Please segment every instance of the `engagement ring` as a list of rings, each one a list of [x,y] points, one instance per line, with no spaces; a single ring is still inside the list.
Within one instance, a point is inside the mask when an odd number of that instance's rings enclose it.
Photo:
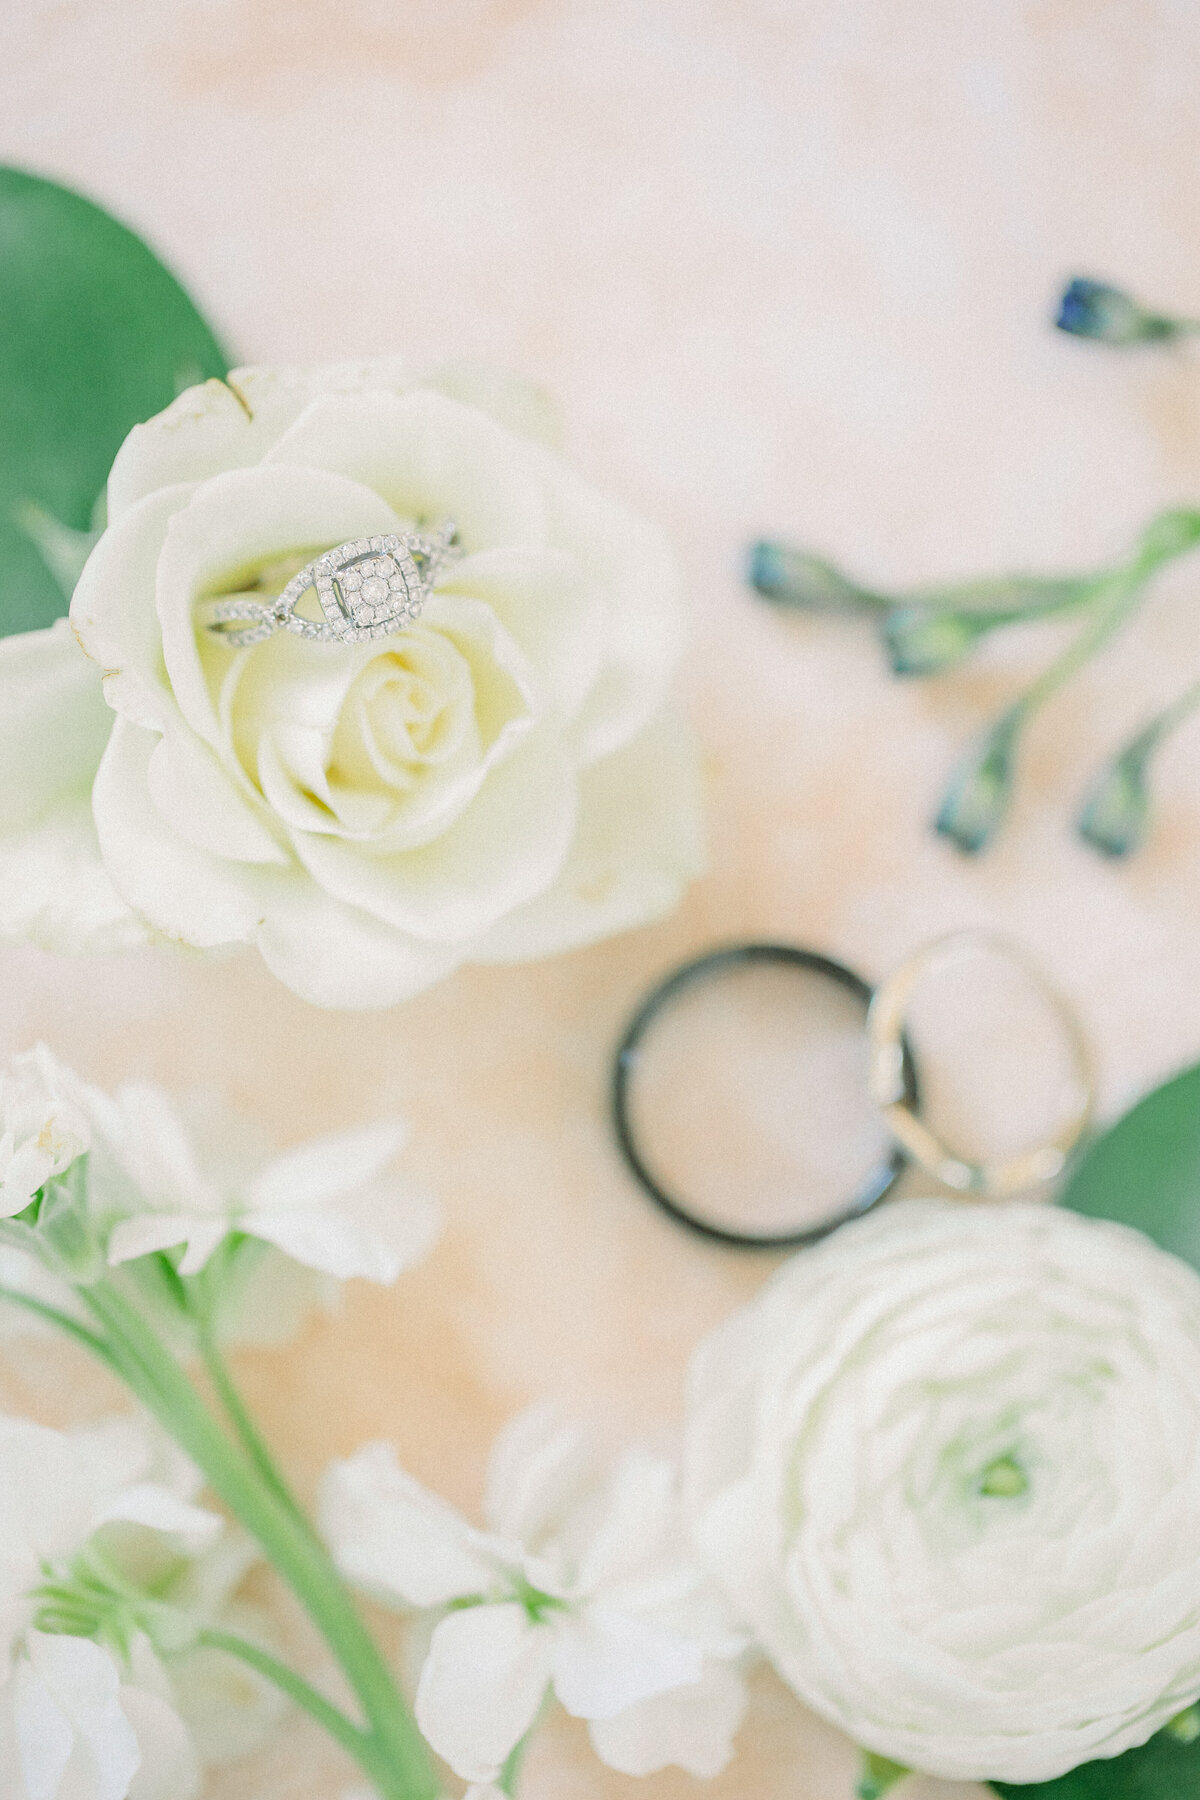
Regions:
[[[411,532],[348,541],[324,553],[296,574],[274,601],[266,603],[242,596],[206,602],[198,615],[203,626],[231,648],[249,647],[282,630],[323,643],[351,643],[396,633],[418,617],[442,568],[457,555],[455,524],[448,520],[433,539]],[[309,590],[315,590],[323,619],[302,616],[295,608]]]

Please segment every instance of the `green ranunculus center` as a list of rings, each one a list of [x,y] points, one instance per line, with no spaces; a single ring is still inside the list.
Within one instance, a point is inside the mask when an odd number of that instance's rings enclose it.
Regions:
[[[1029,1482],[1027,1474],[1015,1456],[1010,1453],[991,1460],[981,1472],[978,1483],[978,1493],[989,1497],[1014,1498],[1023,1494],[1028,1490]]]

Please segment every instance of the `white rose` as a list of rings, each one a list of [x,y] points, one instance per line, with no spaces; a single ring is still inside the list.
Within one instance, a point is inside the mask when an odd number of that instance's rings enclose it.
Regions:
[[[256,942],[273,972],[302,996],[328,1006],[384,1006],[427,986],[465,961],[517,961],[574,947],[665,913],[700,863],[696,758],[667,696],[681,635],[674,563],[656,531],[581,480],[529,431],[537,417],[516,390],[493,383],[480,394],[490,412],[437,388],[466,389],[461,371],[424,382],[391,362],[311,371],[250,369],[190,391],[125,442],[109,479],[109,526],[87,564],[72,601],[72,626],[105,675],[105,694],[117,715],[91,794],[103,868],[138,922],[189,945]],[[319,551],[357,537],[439,524],[454,519],[465,555],[444,571],[418,622],[387,638],[333,646],[280,632],[252,648],[232,648],[196,620],[197,603],[233,593],[272,596]],[[0,723],[0,757],[18,765],[29,746]],[[56,703],[76,676],[56,671]],[[90,745],[96,728],[90,713],[77,738]],[[15,860],[32,853],[18,835]]]
[[[698,1544],[781,1673],[802,1698],[872,1751],[933,1776],[1035,1783],[1139,1744],[1200,1695],[1200,1277],[1134,1232],[1046,1207],[898,1202],[788,1263],[760,1295],[701,1345],[691,1373],[686,1492]]]

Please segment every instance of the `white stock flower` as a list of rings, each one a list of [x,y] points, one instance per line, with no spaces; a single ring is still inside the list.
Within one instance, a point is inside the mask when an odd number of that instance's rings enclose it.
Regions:
[[[122,1418],[74,1431],[58,1431],[21,1418],[0,1415],[0,1658],[36,1611],[29,1597],[47,1567],[66,1564],[102,1526],[121,1523],[171,1535],[182,1551],[193,1555],[214,1542],[223,1527],[220,1517],[194,1504],[200,1483],[195,1470],[163,1436],[137,1418]]]
[[[667,692],[681,642],[676,567],[656,531],[587,485],[535,435],[542,420],[517,389],[444,369],[424,378],[392,361],[319,370],[246,369],[188,392],[127,440],[109,478],[107,528],[77,584],[71,622],[100,669],[116,719],[100,757],[91,800],[103,866],[137,921],[169,938],[200,946],[252,941],[279,978],[317,1005],[385,1006],[429,986],[465,961],[517,962],[584,944],[666,913],[700,865],[697,759]],[[419,620],[389,638],[331,646],[282,631],[251,647],[233,648],[203,628],[195,608],[218,595],[274,596],[318,552],[356,538],[439,524],[455,520],[465,555],[441,574]],[[25,652],[53,664],[44,681],[71,747],[71,802],[104,733],[61,632]],[[7,666],[0,656],[0,759],[22,774],[32,755],[25,708],[9,727]],[[46,844],[58,802],[39,788],[38,832],[9,839],[15,876]]]
[[[123,1681],[111,1654],[90,1640],[30,1631],[0,1684],[0,1791],[6,1800],[191,1800],[199,1792],[200,1776],[185,1726],[160,1695]]]
[[[781,1673],[803,1699],[873,1752],[936,1777],[1036,1783],[1139,1744],[1200,1695],[1200,1277],[1136,1233],[1049,1207],[909,1201],[892,1204],[797,1257],[699,1348],[692,1368],[684,1491],[700,1549]]]
[[[50,1571],[64,1571],[97,1531],[114,1524],[165,1534],[184,1554],[212,1545],[222,1528],[220,1517],[195,1506],[196,1474],[153,1429],[132,1418],[62,1433],[21,1419],[0,1416],[0,1748],[0,1793],[15,1800],[186,1800],[198,1790],[198,1775],[186,1730],[165,1697],[122,1675],[110,1653],[87,1639],[35,1630],[38,1603],[34,1591]]]
[[[382,1602],[446,1611],[434,1628],[418,1686],[415,1716],[432,1747],[466,1780],[489,1783],[534,1722],[549,1689],[572,1715],[588,1720],[597,1752],[614,1767],[644,1774],[675,1760],[696,1773],[712,1774],[727,1761],[745,1702],[740,1681],[726,1665],[741,1649],[715,1591],[680,1549],[673,1471],[667,1462],[642,1451],[628,1452],[603,1479],[577,1429],[561,1423],[550,1409],[537,1408],[518,1417],[496,1440],[484,1507],[490,1530],[479,1532],[400,1469],[389,1445],[373,1443],[327,1471],[321,1497],[322,1528],[344,1575]]]
[[[84,1112],[63,1089],[60,1067],[46,1050],[40,1046],[32,1052],[15,1058],[0,1078],[0,1218],[10,1218],[26,1209],[39,1189],[54,1176],[62,1173],[90,1147],[90,1129]]]
[[[77,1081],[74,1091],[91,1122],[96,1145],[91,1184],[93,1209],[107,1229],[107,1260],[115,1266],[156,1251],[184,1246],[177,1268],[183,1276],[198,1273],[231,1231],[257,1238],[302,1265],[342,1279],[358,1276],[388,1284],[427,1252],[439,1231],[439,1212],[430,1195],[389,1171],[407,1136],[407,1128],[394,1120],[316,1138],[255,1166],[236,1154],[202,1159],[183,1119],[166,1091],[150,1083],[127,1083],[110,1096]]]

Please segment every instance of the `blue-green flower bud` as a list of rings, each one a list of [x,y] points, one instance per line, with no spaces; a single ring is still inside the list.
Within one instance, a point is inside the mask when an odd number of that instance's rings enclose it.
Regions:
[[[974,855],[985,848],[1003,820],[1010,801],[1015,772],[1015,753],[1025,713],[1019,705],[1002,716],[974,749],[965,757],[953,777],[934,825],[937,832],[951,840],[963,852]]]
[[[1123,291],[1104,283],[1085,278],[1075,278],[1065,288],[1054,323],[1063,332],[1120,347],[1172,338],[1192,329],[1190,323],[1147,311]]]
[[[831,564],[811,554],[774,541],[760,541],[751,547],[748,560],[748,580],[757,591],[778,604],[805,610],[845,612],[873,612],[889,604],[884,598],[852,583]]]
[[[887,614],[879,629],[894,673],[905,676],[926,676],[948,669],[968,655],[980,638],[992,628],[992,621],[984,616],[974,617],[968,613],[945,611],[930,606],[912,605],[895,608]]]
[[[1148,826],[1150,805],[1146,774],[1148,759],[1155,740],[1147,743],[1143,734],[1123,751],[1101,774],[1089,793],[1080,814],[1077,829],[1083,839],[1106,856],[1121,859],[1142,845]]]

